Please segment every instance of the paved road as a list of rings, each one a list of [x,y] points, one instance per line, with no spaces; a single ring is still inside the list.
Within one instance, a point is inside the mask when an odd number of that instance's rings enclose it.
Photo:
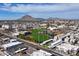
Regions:
[[[50,53],[54,56],[66,56],[66,55],[61,53],[61,54],[58,52],[51,50],[53,49],[48,49],[43,47],[38,44],[28,41],[22,39],[18,39],[21,41],[26,43],[25,44],[37,49],[41,49]]]
[[[41,49],[48,52],[52,54],[52,56],[65,56],[67,55],[61,54],[50,49],[47,49],[43,47],[38,44],[25,40],[14,37],[11,36],[6,34],[7,33],[4,33],[0,32],[2,34],[11,38],[15,38],[18,39],[18,40],[23,42],[27,45],[37,49]]]

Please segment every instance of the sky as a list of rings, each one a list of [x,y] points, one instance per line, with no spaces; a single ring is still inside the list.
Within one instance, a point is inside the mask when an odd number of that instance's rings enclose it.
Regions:
[[[20,18],[25,15],[31,15],[32,17],[39,18],[47,18],[51,17],[54,18],[60,18],[75,19],[79,19],[79,4],[77,3],[0,3],[0,20],[15,20]]]

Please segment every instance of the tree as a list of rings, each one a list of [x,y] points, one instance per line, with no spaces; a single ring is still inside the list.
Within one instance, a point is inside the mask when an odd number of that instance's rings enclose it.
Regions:
[[[19,36],[18,37],[22,39],[25,39],[25,36],[23,34],[19,34]]]

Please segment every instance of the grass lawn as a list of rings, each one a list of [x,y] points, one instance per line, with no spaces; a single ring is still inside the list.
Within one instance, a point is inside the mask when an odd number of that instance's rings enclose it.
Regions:
[[[33,29],[32,32],[31,36],[32,36],[34,40],[38,43],[40,43],[48,39],[48,35],[40,32],[43,32],[43,29]]]

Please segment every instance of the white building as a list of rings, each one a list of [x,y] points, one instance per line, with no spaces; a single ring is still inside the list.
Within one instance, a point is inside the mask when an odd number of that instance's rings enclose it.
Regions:
[[[65,28],[67,26],[63,25],[61,25],[56,28]]]
[[[19,35],[19,32],[15,32],[11,34],[13,35],[12,36],[16,37],[17,36]]]
[[[10,43],[15,42],[17,42],[17,39],[10,39]]]
[[[71,29],[75,30],[77,27],[78,26],[69,26]]]
[[[70,38],[69,37],[65,37],[67,38],[64,38],[64,42],[69,43]]]
[[[39,51],[35,51],[30,55],[33,56],[51,56],[52,54],[47,52],[43,50],[37,50]]]
[[[58,28],[54,27],[48,27],[48,30],[52,30],[51,31]]]
[[[67,43],[63,43],[63,44],[57,46],[57,48],[58,50],[67,54],[69,54],[76,55],[76,54],[79,50],[79,46],[75,46]]]
[[[2,28],[5,29],[9,29],[9,25],[2,25]]]

